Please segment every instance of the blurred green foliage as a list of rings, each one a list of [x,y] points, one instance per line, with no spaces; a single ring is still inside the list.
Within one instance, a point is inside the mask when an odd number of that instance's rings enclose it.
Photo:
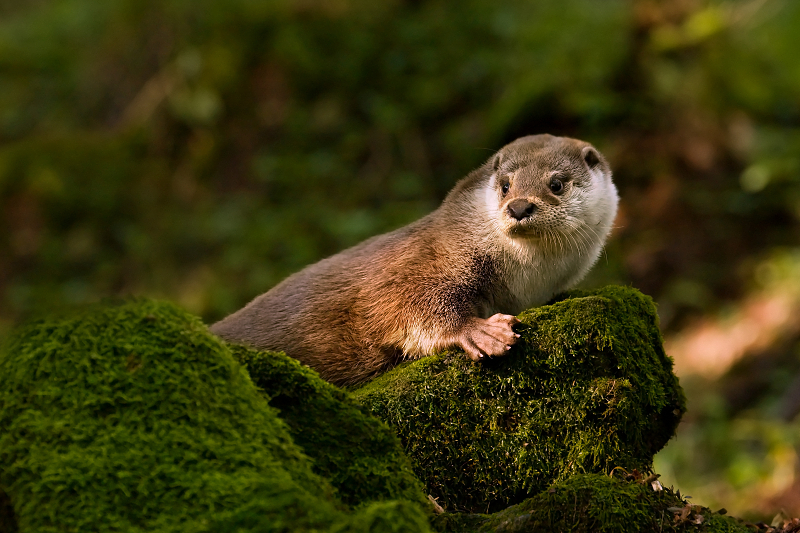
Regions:
[[[591,140],[611,157],[624,201],[620,227],[595,280],[632,282],[659,299],[664,325],[737,295],[753,257],[773,245],[796,241],[800,202],[800,68],[794,59],[800,13],[797,3],[775,0],[726,2],[572,1],[367,2],[362,0],[180,1],[33,0],[0,4],[0,203],[1,207],[0,318],[6,324],[32,308],[92,300],[114,292],[166,296],[211,319],[220,317],[301,267],[374,234],[402,225],[433,209],[457,179],[482,162],[495,149],[519,135],[547,131]]]
[[[0,31],[0,201],[3,210],[0,274],[3,321],[9,321],[33,308],[89,300],[111,293],[145,293],[174,298],[194,312],[216,319],[306,264],[375,234],[405,224],[434,208],[456,180],[506,142],[522,134],[547,131],[590,139],[611,157],[624,199],[622,226],[596,279],[630,281],[658,297],[664,322],[714,306],[718,299],[736,296],[753,254],[796,238],[800,203],[800,68],[794,60],[800,11],[795,3],[775,1],[706,2],[588,1],[366,2],[362,0],[308,0],[166,2],[53,0],[4,5]]]
[[[433,209],[457,179],[492,153],[538,99],[569,92],[564,102],[578,115],[585,108],[595,115],[621,105],[609,83],[624,56],[626,11],[622,2],[564,4],[516,2],[427,3],[206,1],[198,3],[71,0],[33,4],[6,17],[0,29],[0,64],[7,74],[0,86],[0,127],[5,146],[0,153],[0,196],[4,209],[2,286],[5,320],[35,306],[80,301],[115,292],[149,293],[174,298],[193,311],[217,318],[306,264],[370,236],[408,222]]]
[[[663,474],[662,482],[674,484],[706,505],[724,507],[739,515],[769,522],[781,508],[788,517],[800,515],[800,397],[800,323],[796,318],[800,303],[800,249],[776,251],[756,266],[753,291],[764,314],[786,318],[783,328],[774,328],[774,339],[765,346],[747,351],[720,376],[708,376],[698,372],[681,378],[681,382],[690,394],[688,409],[675,439],[656,458],[656,470]],[[721,319],[729,324],[742,324],[745,320],[734,310]]]

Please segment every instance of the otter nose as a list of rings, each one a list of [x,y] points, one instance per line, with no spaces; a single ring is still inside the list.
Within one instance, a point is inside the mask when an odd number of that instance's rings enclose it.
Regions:
[[[536,209],[536,205],[524,199],[515,199],[508,203],[507,209],[511,217],[517,220],[521,220],[532,215]]]

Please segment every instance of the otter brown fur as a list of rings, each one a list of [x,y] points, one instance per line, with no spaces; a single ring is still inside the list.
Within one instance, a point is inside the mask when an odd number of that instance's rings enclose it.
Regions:
[[[474,360],[504,354],[518,338],[511,327],[518,322],[514,315],[531,306],[539,305],[578,282],[597,260],[616,214],[618,198],[608,164],[596,149],[582,141],[545,135],[522,137],[499,150],[491,159],[457,183],[438,209],[406,227],[376,237],[301,270],[210,328],[213,333],[228,341],[246,344],[256,348],[283,351],[318,371],[323,378],[339,386],[362,383],[407,359],[425,356],[435,350],[459,346]]]

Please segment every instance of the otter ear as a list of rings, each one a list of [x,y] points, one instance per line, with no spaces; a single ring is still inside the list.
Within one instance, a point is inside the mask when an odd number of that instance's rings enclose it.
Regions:
[[[494,156],[492,160],[491,167],[493,172],[498,170],[499,167],[502,159],[502,155],[499,153]]]
[[[596,150],[590,146],[588,146],[582,149],[582,157],[583,159],[589,167],[591,169],[595,168],[600,162],[600,157]]]

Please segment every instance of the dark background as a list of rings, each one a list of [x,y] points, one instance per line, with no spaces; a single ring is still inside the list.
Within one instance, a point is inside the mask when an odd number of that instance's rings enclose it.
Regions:
[[[293,271],[375,234],[401,226],[434,209],[455,182],[501,146],[521,135],[546,132],[583,138],[595,144],[611,162],[622,199],[617,225],[603,257],[584,285],[628,283],[655,297],[666,340],[689,398],[689,412],[677,438],[657,459],[657,470],[696,502],[769,521],[781,509],[800,515],[800,223],[800,2],[789,0],[546,0],[381,1],[365,0],[0,0],[0,334],[32,312],[120,295],[147,295],[176,301],[210,322],[234,310]]]

